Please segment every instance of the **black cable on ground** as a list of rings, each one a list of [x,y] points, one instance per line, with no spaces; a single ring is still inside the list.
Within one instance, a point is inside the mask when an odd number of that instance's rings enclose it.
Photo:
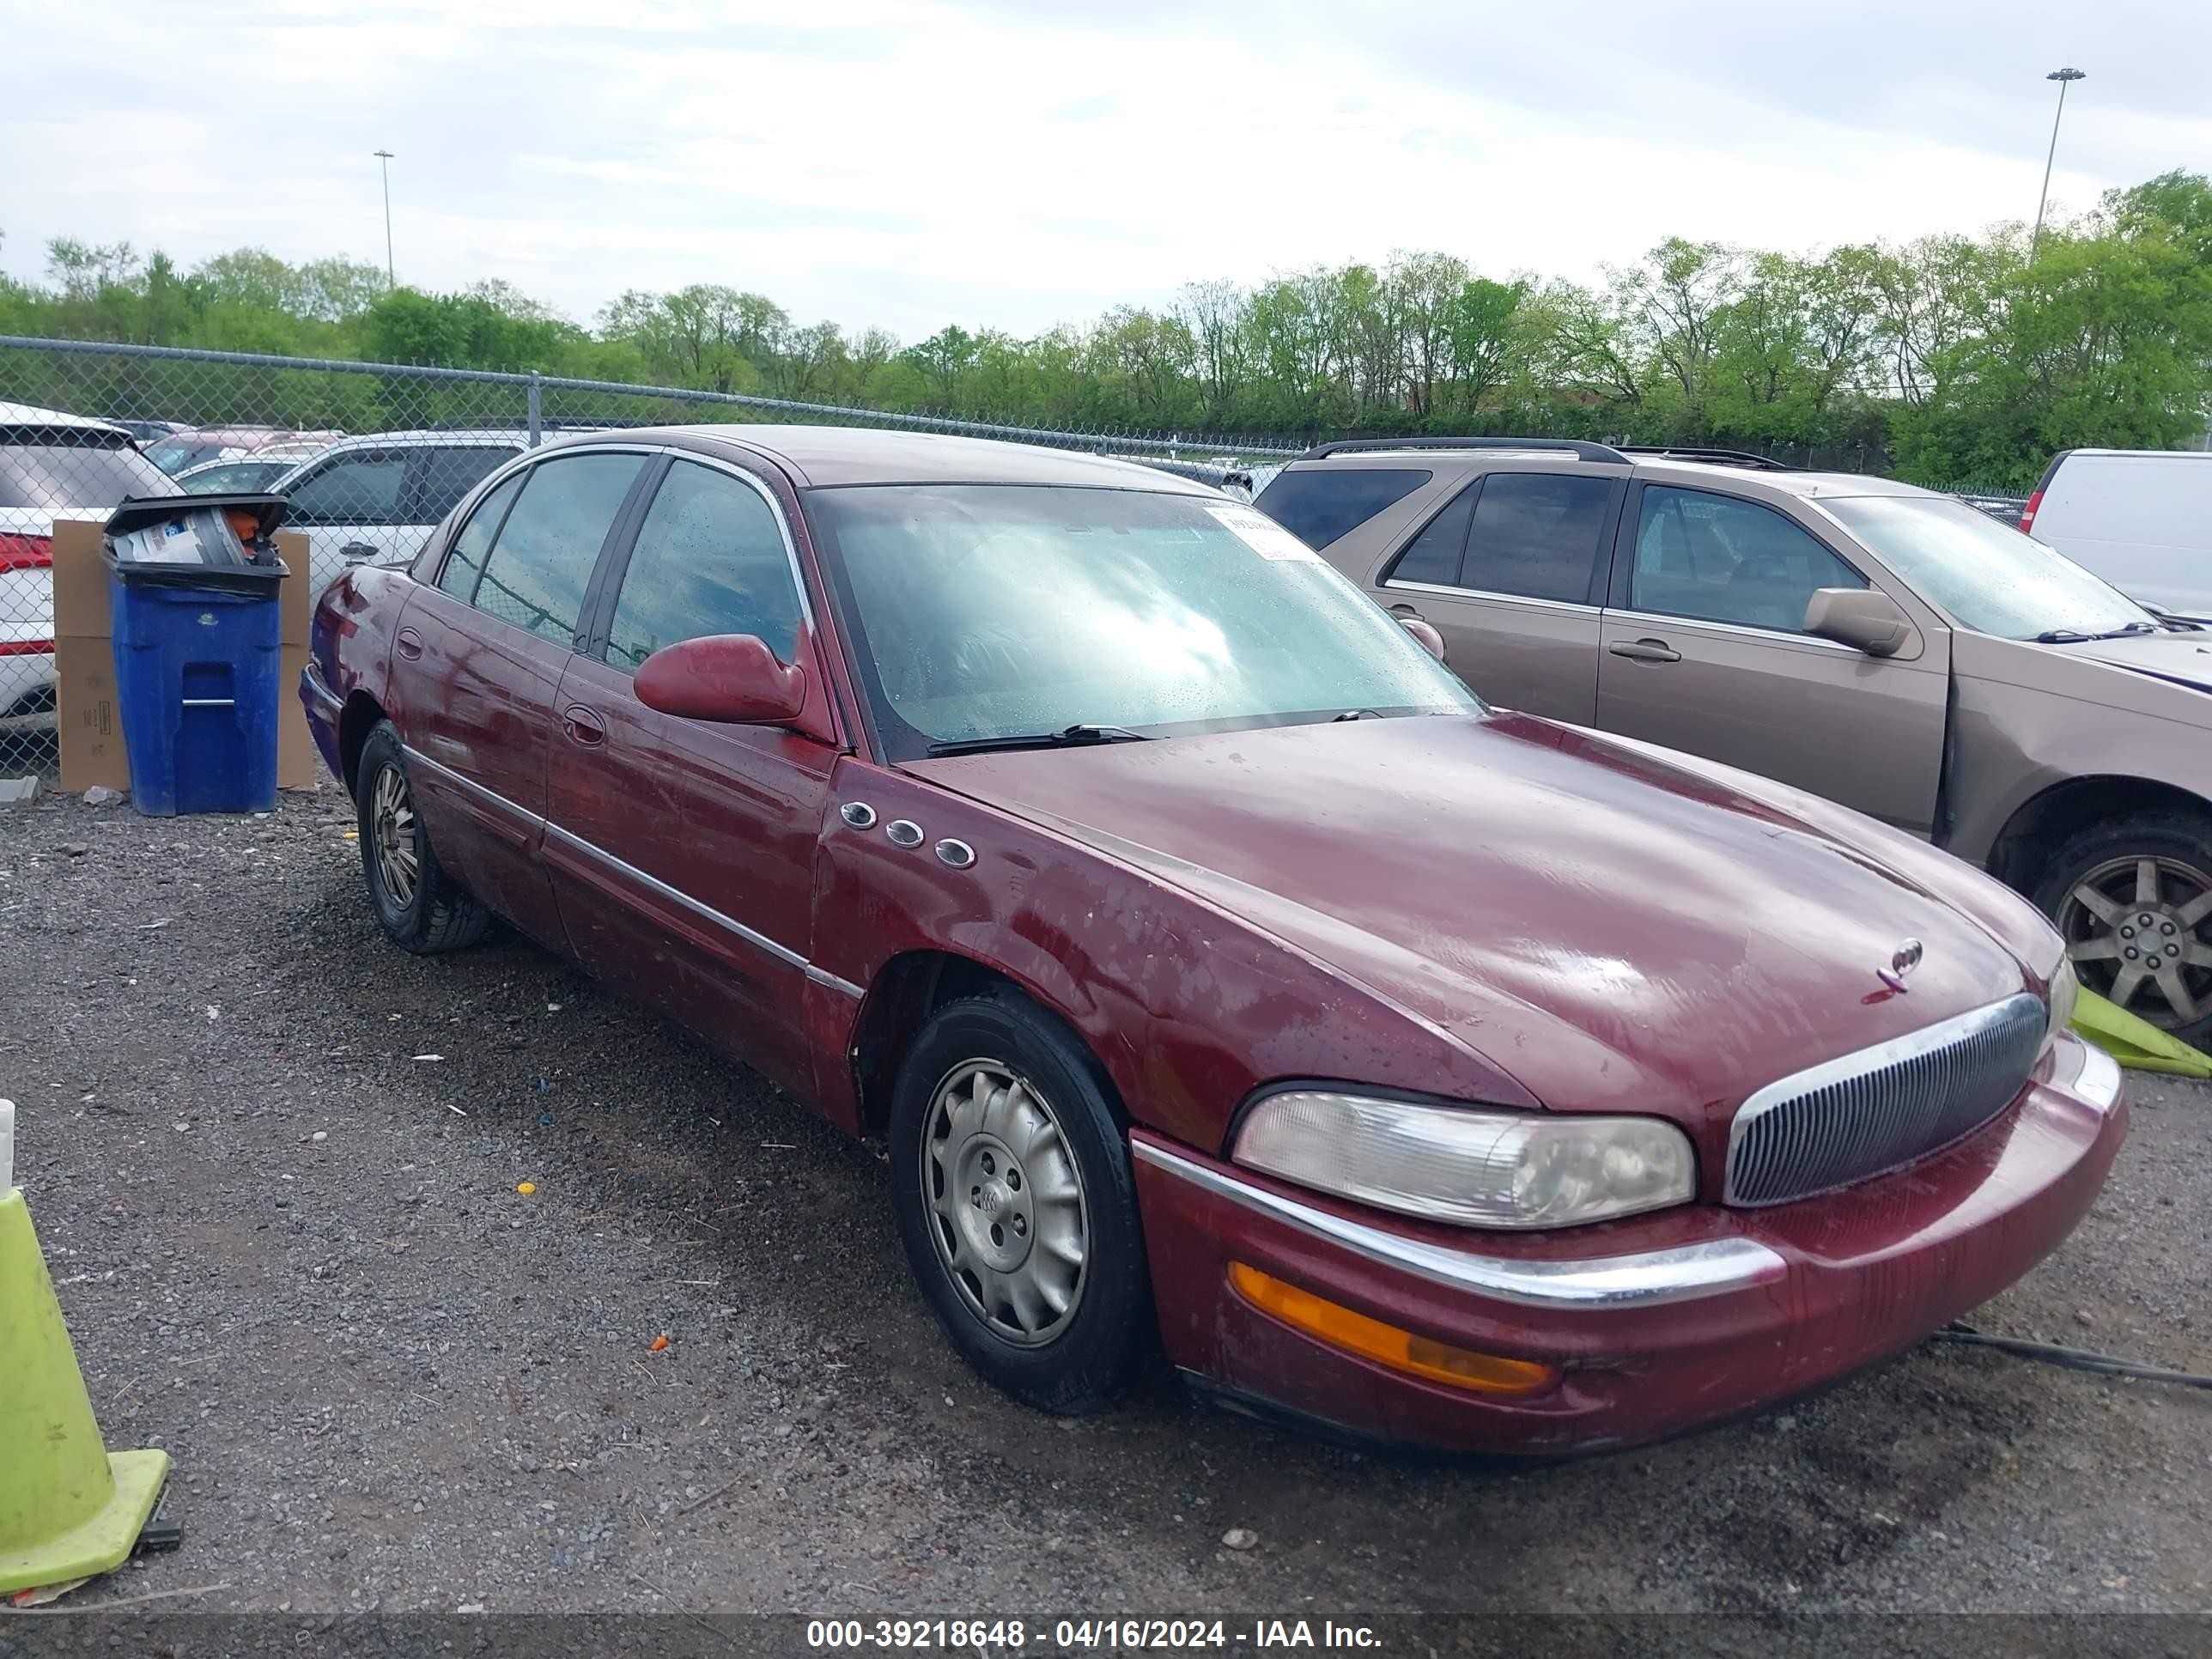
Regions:
[[[1954,1322],[1933,1333],[1935,1340],[1985,1347],[2043,1362],[2094,1373],[2212,1389],[2212,1376],[2181,1371],[2124,1360],[2085,1350],[2023,1339],[1986,1334],[1960,1322]]]

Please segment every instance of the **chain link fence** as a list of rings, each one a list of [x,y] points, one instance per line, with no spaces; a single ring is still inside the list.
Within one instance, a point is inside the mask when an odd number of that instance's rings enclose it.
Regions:
[[[1278,439],[1037,428],[735,394],[540,376],[0,336],[0,779],[56,764],[52,586],[49,543],[55,518],[103,518],[125,495],[281,491],[289,497],[288,525],[308,537],[311,581],[317,593],[351,563],[410,561],[453,506],[489,471],[550,437],[580,430],[729,422],[860,425],[974,436],[1124,457],[1249,495],[1301,450]],[[1857,471],[1875,459],[1862,447],[1848,453],[1776,453],[1775,459]],[[2021,498],[1963,489],[1954,492],[1993,517],[2017,523]]]
[[[56,760],[51,532],[56,518],[103,518],[126,495],[282,491],[289,500],[287,525],[308,537],[311,581],[317,593],[351,563],[410,561],[448,512],[489,471],[550,437],[580,430],[713,422],[836,423],[961,434],[1121,456],[1246,494],[1251,462],[1279,462],[1297,452],[1279,441],[1118,431],[1059,431],[732,394],[548,377],[0,336],[0,778],[52,769]]]

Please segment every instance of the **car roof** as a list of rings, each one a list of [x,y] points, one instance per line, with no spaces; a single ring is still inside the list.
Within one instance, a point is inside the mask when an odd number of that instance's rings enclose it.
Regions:
[[[358,434],[337,438],[315,448],[316,457],[332,451],[404,447],[444,445],[466,447],[501,446],[521,449],[530,447],[526,430],[515,428],[406,429]]]
[[[1208,486],[1137,464],[1073,451],[959,436],[872,428],[803,425],[731,424],[623,429],[561,438],[548,447],[614,441],[663,445],[709,453],[745,449],[775,459],[803,487],[903,483],[976,483],[1067,485],[1218,497]]]
[[[94,430],[130,436],[126,429],[111,422],[15,402],[0,401],[0,426],[41,427]]]
[[[1609,452],[1605,446],[1587,445],[1584,456],[1565,446],[1456,447],[1382,442],[1370,449],[1348,443],[1324,455],[1309,455],[1292,461],[1285,471],[1351,470],[1388,465],[1468,477],[1504,464],[1520,467],[1533,464],[1569,474],[1585,467],[1605,466],[1607,477],[1629,476],[1647,482],[1674,483],[1687,487],[1727,486],[1741,494],[1770,490],[1808,498],[1878,495],[1942,497],[1943,493],[1869,474],[1806,471],[1777,465],[1712,461],[1650,453]]]

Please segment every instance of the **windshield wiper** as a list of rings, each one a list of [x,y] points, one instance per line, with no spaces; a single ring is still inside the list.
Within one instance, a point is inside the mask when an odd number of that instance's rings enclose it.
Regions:
[[[2034,642],[2056,644],[2085,642],[2130,636],[2160,630],[2156,622],[2139,621],[2130,623],[2117,629],[2092,634],[2068,629],[2051,629],[2035,636]]]
[[[1023,749],[1091,745],[1121,742],[1150,740],[1146,734],[1119,726],[1078,722],[1052,732],[1019,734],[932,742],[925,751],[932,757]]]

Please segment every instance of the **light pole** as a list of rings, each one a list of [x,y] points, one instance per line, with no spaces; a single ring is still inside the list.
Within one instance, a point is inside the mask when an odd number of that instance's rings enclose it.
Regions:
[[[390,207],[388,164],[394,153],[380,149],[373,153],[380,161],[382,180],[387,248],[387,288],[396,288],[396,276],[394,273]]]
[[[2086,78],[2086,72],[2072,67],[2065,67],[2047,75],[2045,79],[2059,82],[2060,89],[2038,212],[2031,245],[2031,262],[2039,244],[2040,233],[2047,203],[2048,189],[2067,88],[2069,83]]]

